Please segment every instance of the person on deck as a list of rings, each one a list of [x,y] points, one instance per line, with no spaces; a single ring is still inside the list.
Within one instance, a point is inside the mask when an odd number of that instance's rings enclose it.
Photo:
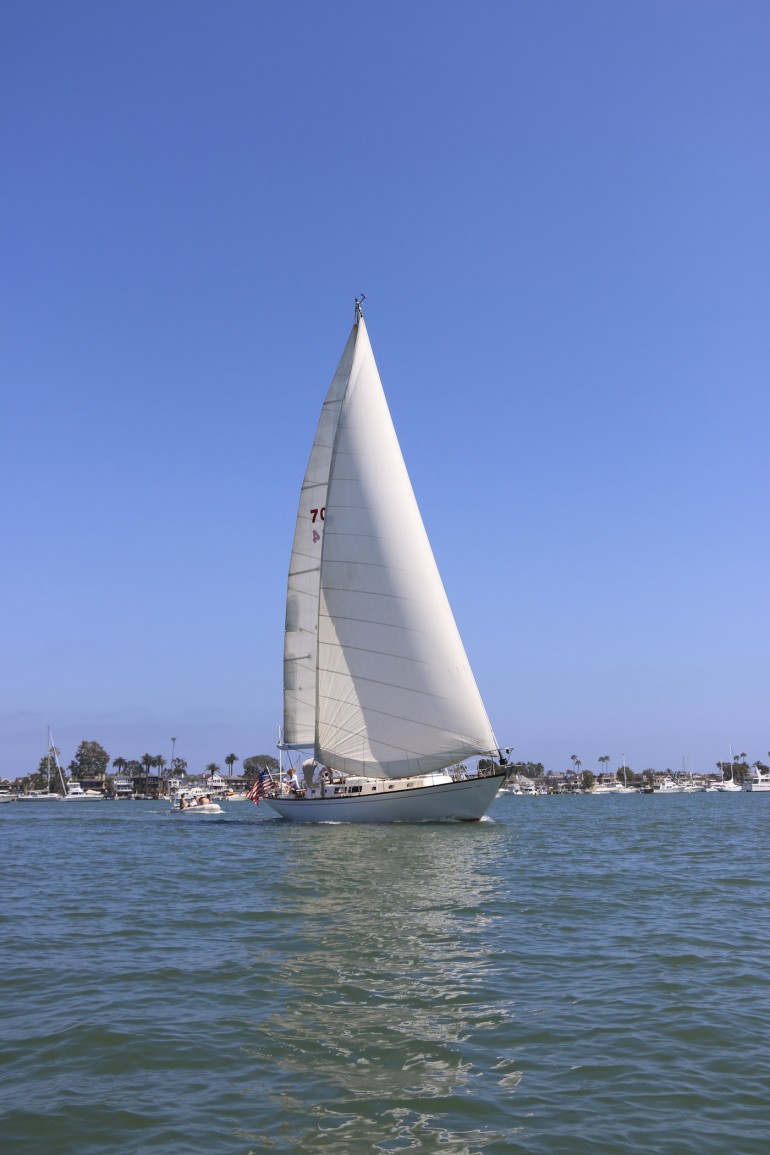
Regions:
[[[299,783],[296,771],[293,767],[290,767],[287,772],[285,780],[285,789],[287,793],[297,793],[299,790]]]

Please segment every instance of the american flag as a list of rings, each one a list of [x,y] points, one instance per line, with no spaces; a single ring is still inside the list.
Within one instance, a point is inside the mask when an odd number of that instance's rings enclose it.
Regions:
[[[274,786],[274,781],[268,769],[264,768],[260,770],[257,778],[246,796],[258,806],[260,798],[266,797],[269,792]]]

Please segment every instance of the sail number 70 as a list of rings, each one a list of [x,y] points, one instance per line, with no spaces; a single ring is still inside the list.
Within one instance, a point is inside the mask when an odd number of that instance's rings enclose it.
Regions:
[[[311,522],[315,523],[317,519],[324,521],[325,517],[325,507],[310,509],[311,517]]]

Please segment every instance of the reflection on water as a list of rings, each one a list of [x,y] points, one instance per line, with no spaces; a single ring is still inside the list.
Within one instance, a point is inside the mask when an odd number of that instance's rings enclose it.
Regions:
[[[292,915],[290,942],[270,960],[278,969],[282,1001],[254,1024],[254,1054],[277,1055],[272,1074],[276,1110],[306,1118],[309,1110],[315,1126],[300,1137],[303,1149],[344,1151],[348,1131],[353,1147],[361,1151],[362,1136],[375,1150],[405,1150],[429,1138],[447,1152],[479,1148],[502,1137],[494,1128],[480,1133],[467,1117],[464,1100],[474,1097],[485,1067],[477,1065],[479,1049],[488,1065],[487,1036],[501,1029],[512,1012],[504,999],[490,1003],[488,990],[498,985],[493,907],[499,900],[502,883],[493,825],[479,827],[408,827],[385,830],[333,828],[313,832],[305,857],[313,861],[311,886],[297,863],[286,872],[297,884],[287,883],[281,892],[280,907]],[[277,1149],[286,1140],[283,1130],[273,1138]]]

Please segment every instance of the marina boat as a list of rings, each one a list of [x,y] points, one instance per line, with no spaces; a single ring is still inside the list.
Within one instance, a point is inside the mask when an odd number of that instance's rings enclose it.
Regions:
[[[63,800],[67,801],[76,800],[105,800],[105,795],[101,792],[90,789],[84,790],[80,782],[74,781],[66,782],[66,792],[63,796]]]
[[[47,801],[60,800],[62,796],[58,790],[52,789],[51,774],[51,756],[53,755],[57,776],[62,786],[62,790],[66,790],[64,779],[58,760],[58,753],[53,743],[50,727],[48,727],[48,743],[46,759],[47,772],[46,777],[46,789],[37,789],[16,795],[16,799],[20,801]]]
[[[314,752],[302,789],[265,799],[274,812],[291,821],[376,823],[482,819],[505,780],[505,760],[499,749],[467,659],[426,534],[387,405],[358,299],[353,327],[324,402],[302,488],[289,570],[284,647],[284,720],[281,750]],[[492,771],[468,775],[460,766],[474,756],[485,758]]]
[[[654,793],[667,794],[680,793],[684,793],[684,784],[677,783],[670,774],[666,774],[655,782]]]
[[[751,775],[747,778],[743,780],[742,789],[747,792],[770,792],[770,772],[763,772],[756,767]]]
[[[594,795],[619,795],[637,793],[634,789],[626,786],[616,779],[608,780],[597,781],[593,788],[586,792]]]
[[[681,785],[683,793],[698,793],[706,791],[706,783],[701,775],[696,779],[691,769],[687,771],[685,758],[683,755],[682,762],[682,772],[679,778],[679,784]]]
[[[513,794],[519,796],[538,796],[538,791],[534,783],[523,775],[520,779],[511,781],[510,780],[500,789],[500,793],[504,793]]]

